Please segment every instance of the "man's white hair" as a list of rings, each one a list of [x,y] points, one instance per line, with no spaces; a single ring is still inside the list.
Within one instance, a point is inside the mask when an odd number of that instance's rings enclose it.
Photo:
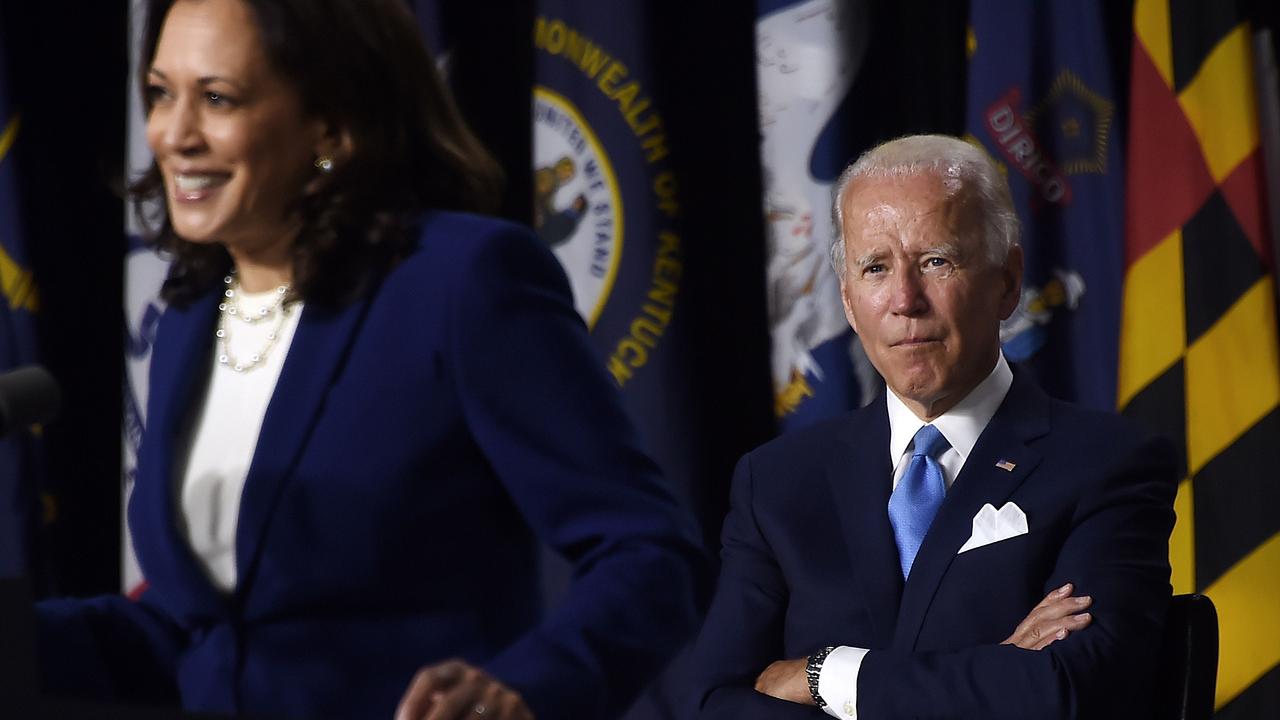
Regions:
[[[843,208],[848,187],[856,180],[864,178],[894,178],[930,174],[940,177],[948,199],[965,192],[978,201],[982,228],[981,238],[987,258],[995,265],[1003,264],[1012,248],[1019,243],[1020,229],[1007,182],[983,149],[957,138],[943,135],[912,135],[885,142],[865,152],[842,173],[835,188],[833,213],[837,232],[830,249],[830,257],[837,275],[843,277],[846,261]]]

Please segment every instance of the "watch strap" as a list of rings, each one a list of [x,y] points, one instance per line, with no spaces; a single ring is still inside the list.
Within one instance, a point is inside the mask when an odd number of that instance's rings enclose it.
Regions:
[[[819,693],[819,680],[823,663],[835,646],[828,646],[807,657],[805,672],[808,686],[814,704],[821,709],[827,705]]]

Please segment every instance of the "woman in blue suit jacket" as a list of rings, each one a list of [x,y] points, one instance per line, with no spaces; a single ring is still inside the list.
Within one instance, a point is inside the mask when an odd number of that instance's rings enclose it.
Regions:
[[[497,185],[491,162],[463,126],[401,0],[154,0],[143,49],[148,135],[156,163],[134,188],[139,198],[164,200],[155,244],[174,256],[152,360],[148,422],[127,517],[148,588],[136,602],[118,596],[41,605],[42,654],[47,691],[122,700],[178,701],[189,709],[285,718],[406,717],[592,718],[618,714],[692,627],[699,556],[689,521],[639,445],[577,315],[564,276],[549,250],[525,229],[453,210],[481,209]],[[544,615],[539,602],[538,539],[573,561],[575,577],[564,605]]]

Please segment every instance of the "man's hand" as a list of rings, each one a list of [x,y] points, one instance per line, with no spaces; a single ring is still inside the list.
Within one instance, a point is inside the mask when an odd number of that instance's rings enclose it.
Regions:
[[[1091,604],[1092,600],[1090,596],[1071,597],[1073,586],[1069,583],[1048,594],[1041,603],[1035,607],[1002,644],[1013,644],[1023,649],[1040,650],[1058,640],[1065,639],[1070,633],[1082,630],[1090,624],[1092,617],[1085,611]]]
[[[770,664],[757,678],[754,689],[759,692],[780,699],[801,704],[814,705],[809,689],[805,672],[808,658],[802,658],[777,661]]]
[[[399,720],[534,720],[534,716],[518,693],[477,668],[457,659],[422,668],[416,675],[401,701],[395,717]]]
[[[1066,638],[1070,633],[1082,630],[1090,624],[1092,617],[1086,610],[1093,602],[1090,596],[1071,597],[1073,586],[1069,583],[1048,594],[1028,615],[1002,644],[1013,644],[1024,649],[1041,650],[1056,641]],[[756,691],[780,699],[801,704],[814,705],[805,674],[807,657],[773,662],[758,676],[754,686]]]

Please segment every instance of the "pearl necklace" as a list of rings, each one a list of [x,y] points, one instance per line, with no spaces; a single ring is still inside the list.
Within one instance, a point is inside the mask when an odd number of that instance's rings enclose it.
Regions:
[[[220,315],[215,335],[217,339],[218,363],[238,373],[246,372],[253,369],[263,362],[275,344],[286,319],[286,314],[283,310],[283,304],[290,287],[288,283],[276,287],[274,300],[271,305],[262,307],[255,313],[244,312],[236,299],[240,283],[233,272],[224,277],[224,301],[219,304]],[[275,319],[274,327],[267,333],[265,344],[245,360],[236,357],[229,349],[231,322],[237,319],[250,326],[269,320]]]

